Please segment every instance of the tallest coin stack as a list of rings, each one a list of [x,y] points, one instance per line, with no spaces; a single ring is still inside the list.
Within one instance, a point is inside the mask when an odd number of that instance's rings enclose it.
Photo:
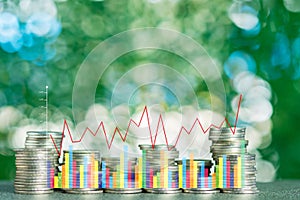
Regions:
[[[234,132],[233,128],[222,128],[220,129],[210,128],[209,138],[212,142],[211,149],[212,156],[215,162],[216,166],[215,166],[217,181],[217,188],[220,188],[222,192],[227,193],[257,193],[258,191],[256,184],[256,168],[255,155],[253,154],[247,153],[248,140],[245,139],[246,128],[235,128]]]
[[[56,144],[61,144],[62,136],[60,132],[33,131],[32,131],[28,131],[25,143],[25,148],[15,150],[16,162],[16,175],[14,183],[15,192],[23,194],[44,194],[53,192],[52,186],[53,184],[50,178],[58,169],[58,161],[59,157],[53,145],[52,140],[50,136],[51,135]]]

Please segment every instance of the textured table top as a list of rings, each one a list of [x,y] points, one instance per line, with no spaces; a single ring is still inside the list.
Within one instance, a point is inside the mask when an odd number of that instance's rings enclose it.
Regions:
[[[22,195],[14,193],[13,182],[0,181],[0,199],[20,199],[24,200],[28,199],[32,200],[39,199],[59,199],[63,200],[74,199],[93,199],[118,200],[122,199],[129,200],[154,199],[152,200],[165,199],[172,200],[197,199],[197,200],[206,199],[261,199],[259,200],[270,199],[274,200],[278,199],[282,200],[291,199],[300,199],[300,180],[284,180],[282,181],[278,181],[271,183],[258,183],[257,186],[260,191],[258,194],[251,195],[243,194],[224,194],[220,193],[216,194],[189,194],[185,193],[173,194],[151,194],[147,193],[133,194],[107,194],[109,193],[97,194],[83,195],[60,193],[62,192],[57,192],[47,195]]]

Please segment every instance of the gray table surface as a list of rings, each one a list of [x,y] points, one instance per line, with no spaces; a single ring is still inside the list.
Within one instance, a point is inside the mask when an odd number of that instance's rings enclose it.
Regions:
[[[97,194],[83,195],[60,193],[62,192],[55,192],[51,194],[45,195],[22,195],[14,193],[13,182],[1,181],[0,184],[0,199],[10,200],[11,199],[20,199],[24,200],[28,199],[32,200],[47,199],[59,199],[63,200],[74,199],[87,199],[91,200],[94,199],[117,200],[123,199],[126,200],[135,200],[147,199],[156,200],[160,199],[173,200],[184,200],[186,199],[191,200],[195,199],[199,200],[203,199],[207,200],[212,199],[263,199],[261,200],[268,199],[274,200],[278,199],[282,200],[289,199],[300,199],[300,180],[283,180],[270,183],[258,183],[257,186],[260,191],[258,194],[251,195],[243,194],[224,194],[220,193],[216,194],[189,194],[185,193],[173,194],[151,194],[147,193],[133,194],[107,194],[109,193]]]

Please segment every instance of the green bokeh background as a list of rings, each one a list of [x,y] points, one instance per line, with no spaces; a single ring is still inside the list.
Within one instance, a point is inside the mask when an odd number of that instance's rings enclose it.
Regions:
[[[226,0],[162,0],[158,3],[152,3],[145,0],[110,0],[98,1],[78,0],[70,1],[56,2],[59,20],[62,24],[62,32],[54,44],[56,51],[56,56],[42,67],[23,60],[16,54],[10,54],[0,50],[0,90],[5,91],[6,99],[0,106],[12,105],[22,111],[24,115],[29,116],[33,108],[40,106],[37,91],[43,89],[44,84],[33,87],[31,83],[33,74],[37,82],[46,83],[50,86],[49,92],[51,109],[61,109],[64,115],[72,119],[70,110],[72,106],[72,88],[77,70],[90,51],[98,44],[109,37],[126,30],[147,27],[158,27],[174,29],[189,36],[204,46],[211,56],[223,63],[231,52],[238,49],[242,49],[250,52],[258,63],[265,58],[264,52],[270,47],[277,32],[283,31],[290,40],[300,35],[300,14],[289,12],[284,6],[282,0],[261,0],[260,18],[263,28],[258,36],[246,39],[239,36],[238,31],[228,17],[227,11],[232,1]],[[282,77],[275,80],[269,80],[267,76],[258,70],[257,74],[268,81],[271,85],[273,94],[272,103],[274,111],[272,117],[273,124],[272,135],[272,144],[264,149],[259,149],[265,159],[275,163],[278,179],[300,179],[300,136],[298,129],[300,117],[300,80],[291,80],[284,72]],[[1,150],[0,159],[0,179],[14,179],[14,158],[8,144],[10,139],[7,132],[1,132],[0,137],[0,146]],[[123,73],[140,60],[150,61],[153,55],[157,60],[158,55],[148,54],[134,55],[126,59],[121,59],[117,62],[123,67],[118,68],[119,72]],[[99,83],[96,96],[96,100],[106,105],[105,97],[112,93],[103,83]],[[230,79],[224,75],[224,80],[229,97],[234,93],[230,86]],[[172,65],[172,58],[161,57],[165,63]],[[208,90],[200,83],[197,88],[198,92]],[[251,48],[257,44],[261,46],[255,50]]]

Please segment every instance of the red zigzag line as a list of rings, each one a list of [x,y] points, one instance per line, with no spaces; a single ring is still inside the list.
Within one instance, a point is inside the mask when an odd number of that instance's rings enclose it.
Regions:
[[[132,119],[129,120],[128,126],[124,135],[124,137],[121,133],[121,132],[118,127],[115,128],[111,140],[109,141],[103,121],[101,121],[97,128],[95,132],[93,131],[88,127],[85,129],[79,140],[74,140],[71,133],[69,126],[66,120],[64,120],[62,133],[62,137],[60,145],[60,149],[59,150],[52,136],[51,134],[50,137],[51,138],[57,152],[59,156],[61,155],[63,139],[64,139],[65,131],[67,131],[70,137],[72,143],[80,143],[84,137],[87,132],[90,132],[95,137],[100,130],[101,127],[101,129],[104,134],[108,148],[110,149],[114,139],[114,138],[117,132],[124,143],[125,141],[132,123],[133,124],[137,127],[140,127],[143,118],[146,116],[148,125],[148,128],[150,136],[152,147],[155,145],[160,125],[161,124],[165,138],[166,145],[169,145],[163,120],[162,115],[160,114],[157,125],[154,140],[153,140],[151,128],[147,106],[145,106],[139,122],[140,123],[137,123]],[[192,126],[189,130],[183,126],[181,128],[177,137],[174,147],[176,146],[183,131],[187,133],[189,135],[192,131],[194,128],[196,124],[198,124],[204,134],[211,128],[213,127],[219,129],[226,123],[228,127],[229,127],[233,135],[234,133],[235,135],[236,125],[237,125],[240,108],[242,97],[242,95],[240,95],[234,126],[231,126],[231,125],[226,117],[224,119],[220,124],[221,125],[216,125],[212,124],[206,129],[205,130],[198,118],[196,118]],[[172,148],[171,146],[170,149]]]

